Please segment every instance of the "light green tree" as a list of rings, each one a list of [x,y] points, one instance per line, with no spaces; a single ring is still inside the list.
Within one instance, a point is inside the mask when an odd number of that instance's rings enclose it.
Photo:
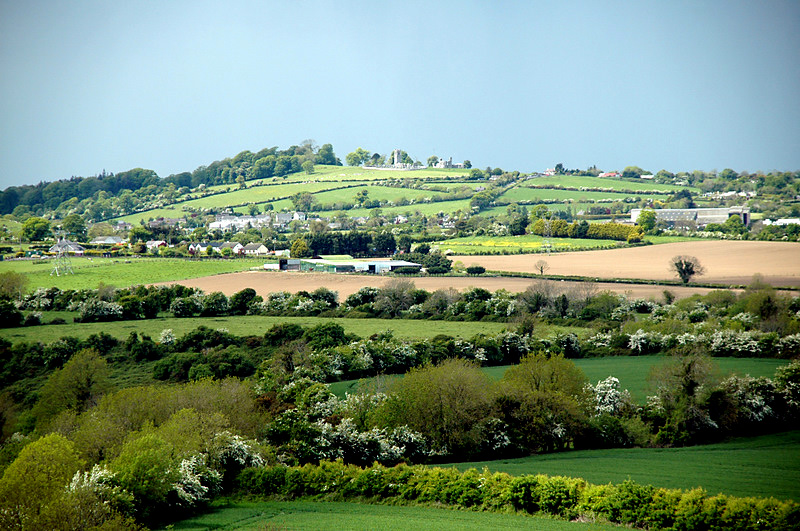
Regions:
[[[39,393],[39,399],[33,410],[33,414],[37,421],[37,427],[44,428],[48,422],[60,412],[66,410],[70,410],[79,413],[85,410],[96,402],[100,396],[110,389],[110,372],[106,360],[99,356],[97,352],[91,349],[83,349],[78,352],[60,369],[55,370],[48,378]]]
[[[654,230],[656,223],[656,215],[654,211],[649,209],[647,210],[643,210],[639,215],[636,222],[642,229],[645,233],[649,233],[650,231]]]
[[[21,236],[24,240],[33,241],[43,240],[50,235],[50,222],[42,217],[30,217],[23,223],[21,231]]]
[[[346,157],[346,161],[349,166],[359,166],[365,163],[370,157],[369,152],[360,147],[353,152],[349,153]]]
[[[85,465],[79,457],[73,443],[60,434],[51,433],[27,445],[5,471],[0,481],[0,529],[33,529],[29,524],[51,500],[60,495],[75,473]]]

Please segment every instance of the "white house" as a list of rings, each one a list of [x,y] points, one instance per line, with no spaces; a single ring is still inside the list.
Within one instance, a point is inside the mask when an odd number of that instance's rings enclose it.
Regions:
[[[262,256],[268,254],[269,250],[263,243],[253,243],[243,246],[243,253],[248,256]]]

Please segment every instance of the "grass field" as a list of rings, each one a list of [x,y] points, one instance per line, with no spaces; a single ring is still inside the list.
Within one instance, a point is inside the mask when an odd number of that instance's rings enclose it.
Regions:
[[[481,462],[458,463],[453,466],[461,470],[473,468],[504,472],[514,475],[531,474],[561,475],[582,478],[593,484],[620,483],[629,479],[641,484],[651,484],[658,487],[687,489],[702,487],[712,494],[721,493],[734,496],[774,497],[780,499],[800,500],[800,434],[800,430],[784,433],[736,439],[718,444],[672,449],[650,449],[644,448],[576,451],[539,455],[524,458]]]
[[[541,251],[544,240],[541,236],[526,234],[527,235],[498,237],[486,236],[473,236],[434,242],[442,249],[451,249],[455,254],[464,255],[489,252],[501,252],[505,251],[516,252],[521,249],[526,253],[533,253]],[[578,239],[566,238],[550,238],[551,248],[556,250],[563,251],[579,249],[593,249],[612,246],[617,246],[621,243],[611,240]],[[530,257],[531,265],[541,257]]]
[[[639,198],[666,199],[669,195],[654,193],[648,195],[630,194],[614,192],[579,191],[541,188],[534,188],[523,186],[518,186],[509,190],[498,198],[499,201],[513,202],[518,201],[530,201],[535,199],[546,200],[558,200],[562,201],[569,200],[576,202],[600,201],[601,200],[622,201],[629,197]]]
[[[634,401],[642,404],[647,396],[653,392],[649,388],[648,377],[653,367],[658,367],[670,361],[668,356],[618,356],[614,357],[594,358],[572,360],[584,373],[590,383],[595,384],[611,375],[619,379],[621,388],[629,390]],[[734,373],[741,375],[749,374],[754,377],[772,377],[778,367],[787,364],[786,360],[752,358],[713,358],[718,372],[718,377],[723,378]],[[331,384],[331,390],[338,396],[344,396],[345,392],[354,393],[362,386],[368,388],[374,385],[373,379],[341,381]],[[509,366],[495,366],[482,369],[494,380],[500,380]],[[402,376],[392,376],[388,378],[398,378]]]
[[[210,511],[202,515],[175,523],[170,529],[183,531],[216,530],[264,531],[270,529],[313,530],[390,530],[405,531],[410,529],[439,530],[479,530],[490,529],[558,531],[582,531],[619,529],[619,527],[608,524],[581,523],[516,514],[461,511],[437,507],[395,506],[339,502],[230,500],[213,504]]]
[[[52,263],[48,260],[20,260],[0,262],[0,272],[13,271],[26,274],[29,281],[28,290],[34,290],[40,287],[50,287],[55,286],[61,289],[96,289],[100,282],[120,288],[135,285],[174,281],[219,274],[249,270],[250,268],[263,266],[264,259],[239,258],[235,259],[210,259],[196,260],[165,258],[132,258],[128,259],[114,258],[110,259],[96,258],[73,257],[71,261],[74,274],[58,276],[51,275]]]
[[[147,320],[110,322],[111,323],[76,323],[0,329],[0,336],[12,341],[39,341],[47,343],[65,336],[85,338],[92,334],[104,332],[120,339],[127,338],[132,331],[148,335],[157,340],[163,329],[171,329],[178,337],[202,325],[213,329],[224,328],[236,336],[262,335],[275,324],[290,322],[306,326],[312,326],[331,321],[331,319],[312,317],[237,316],[233,317],[175,318],[162,318]],[[461,337],[470,337],[478,333],[493,334],[516,325],[507,323],[438,321],[433,328],[430,322],[419,320],[387,319],[334,319],[349,332],[364,338],[381,331],[392,330],[397,338],[427,338],[437,334],[443,334]],[[57,312],[52,312],[48,315],[53,316]]]
[[[700,190],[693,187],[688,187],[665,184],[661,184],[645,181],[640,182],[596,177],[572,176],[560,175],[562,176],[555,176],[537,177],[526,181],[526,186],[533,186],[544,187],[557,186],[581,188],[581,187],[617,190],[650,191],[665,191],[669,192],[683,190],[689,190],[696,193]]]

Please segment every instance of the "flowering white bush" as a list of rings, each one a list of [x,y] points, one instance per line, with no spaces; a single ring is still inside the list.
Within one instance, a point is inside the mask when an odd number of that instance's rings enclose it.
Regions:
[[[80,313],[80,320],[83,322],[117,320],[122,319],[123,310],[120,304],[108,302],[97,299],[89,299],[80,305],[79,311]]]
[[[591,337],[587,339],[587,343],[591,346],[595,348],[609,347],[611,343],[613,335],[611,332],[605,333],[600,332]]]
[[[249,467],[259,467],[264,466],[265,462],[259,451],[255,441],[249,440],[226,430],[215,435],[209,451],[209,463],[216,468],[225,470],[234,465],[240,468]]]
[[[222,477],[218,471],[208,466],[206,462],[207,458],[202,454],[197,454],[181,461],[178,467],[178,480],[171,486],[177,497],[178,505],[184,507],[193,507],[206,502],[218,491]]]
[[[133,502],[133,495],[129,492],[114,482],[115,474],[103,466],[96,464],[88,471],[80,471],[76,472],[66,490],[71,493],[88,492],[92,493],[105,503],[109,503],[118,508],[129,507]]]
[[[756,316],[748,312],[740,312],[731,318],[731,320],[740,322],[746,327],[750,327],[755,324],[757,319]]]
[[[759,333],[750,331],[740,332],[729,330],[719,330],[711,333],[709,348],[714,355],[757,356],[761,351],[761,347],[758,341]]]
[[[628,348],[640,354],[644,354],[659,351],[665,343],[665,336],[657,332],[646,332],[641,328],[634,333],[629,335]]]
[[[161,333],[159,338],[159,342],[163,345],[171,345],[176,341],[176,337],[172,329],[163,329]]]
[[[751,422],[761,422],[774,417],[775,413],[769,404],[775,395],[775,385],[767,378],[754,378],[747,375],[743,377],[732,375],[722,382],[719,386],[728,391],[738,402],[740,414],[747,420]]]
[[[404,426],[391,430],[374,428],[364,432],[358,432],[352,419],[345,418],[336,426],[323,422],[317,423],[322,433],[314,440],[316,452],[320,458],[329,460],[342,459],[346,462],[367,465],[377,461],[383,464],[394,464],[405,458],[418,457],[425,454],[427,445],[424,436]]]
[[[595,403],[595,415],[600,415],[605,414],[612,415],[616,415],[620,413],[625,405],[631,403],[631,397],[628,390],[620,390],[620,385],[619,381],[616,377],[610,376],[605,379],[598,382],[596,386],[587,385],[588,390],[594,395]]]

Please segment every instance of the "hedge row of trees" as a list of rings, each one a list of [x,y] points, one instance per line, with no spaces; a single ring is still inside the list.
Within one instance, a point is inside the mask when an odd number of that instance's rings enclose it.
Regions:
[[[691,529],[738,529],[742,530],[791,529],[800,525],[800,506],[793,502],[770,499],[739,498],[722,495],[711,496],[701,488],[687,491],[658,488],[629,481],[616,485],[591,485],[584,480],[557,476],[529,475],[514,477],[507,474],[472,469],[462,472],[452,468],[448,469],[401,465],[390,468],[376,464],[367,468],[326,461],[319,464],[293,468],[282,466],[246,469],[238,477],[238,487],[241,492],[254,496],[279,497],[286,499],[324,498],[360,501],[365,499],[387,504],[433,504],[462,509],[499,512],[515,511],[564,519],[586,521],[606,520],[613,523],[640,528],[672,530]]]
[[[538,219],[533,223],[531,231],[533,234],[545,236],[549,224],[549,235],[555,237],[561,237],[617,240],[632,243],[641,241],[644,234],[640,227],[620,224],[611,222],[590,224],[585,221],[578,221],[571,223],[561,219],[546,220]]]

